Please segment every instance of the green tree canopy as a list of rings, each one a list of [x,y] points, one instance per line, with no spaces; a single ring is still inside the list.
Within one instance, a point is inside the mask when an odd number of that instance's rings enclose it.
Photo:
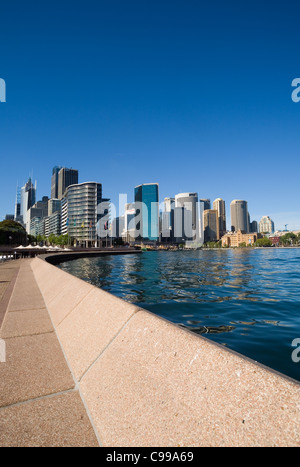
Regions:
[[[23,226],[19,223],[11,220],[5,220],[0,223],[0,244],[4,245],[8,245],[25,244],[26,242],[26,231]]]
[[[255,246],[262,247],[270,247],[272,246],[272,242],[269,238],[265,237],[264,238],[260,238],[256,240],[255,245]]]
[[[23,226],[19,223],[15,221],[11,220],[4,220],[0,222],[0,230],[14,232],[25,232],[25,230]]]
[[[298,241],[300,238],[299,234],[298,236],[292,232],[289,232],[279,238],[279,240],[280,244],[285,245],[289,245],[298,243]]]

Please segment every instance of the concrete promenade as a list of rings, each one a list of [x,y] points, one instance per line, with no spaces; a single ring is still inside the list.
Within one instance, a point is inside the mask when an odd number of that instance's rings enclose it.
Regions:
[[[4,340],[6,348],[6,361],[0,364],[0,447],[69,446],[141,447],[246,446],[300,446],[300,384],[200,336],[189,332],[70,275],[39,258],[12,261],[0,265],[0,338]]]
[[[40,291],[30,266],[31,259],[22,259],[5,263],[0,266],[1,291],[0,314],[0,336],[6,342],[6,363],[0,363],[0,447],[39,447],[98,446],[98,442],[78,390],[64,356]]]

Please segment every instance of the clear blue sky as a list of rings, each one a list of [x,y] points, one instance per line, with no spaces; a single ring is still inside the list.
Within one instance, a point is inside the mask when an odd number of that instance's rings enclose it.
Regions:
[[[159,182],[160,199],[187,191],[197,191],[201,198],[224,198],[228,209],[232,199],[247,199],[251,219],[259,220],[262,215],[271,215],[277,228],[300,229],[299,181],[300,105],[291,100],[291,81],[300,75],[299,21],[300,6],[298,1],[228,1],[202,2],[198,0],[65,0],[39,1],[10,0],[1,4],[0,53],[0,77],[7,82],[7,103],[0,103],[0,144],[1,168],[0,218],[14,211],[16,185],[25,183],[30,173],[37,180],[38,198],[50,194],[51,171],[54,164],[79,169],[79,182],[96,181],[103,184],[103,194],[117,204],[119,193],[128,193],[128,202],[133,200],[134,185],[150,182]]]

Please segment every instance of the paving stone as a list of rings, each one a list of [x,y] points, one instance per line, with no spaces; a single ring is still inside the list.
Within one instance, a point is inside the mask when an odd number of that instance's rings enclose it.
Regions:
[[[25,279],[20,279],[18,275],[14,290],[8,308],[9,311],[17,311],[35,309],[40,309],[45,307],[45,303],[43,298],[34,278],[33,273]]]
[[[0,406],[4,406],[69,389],[74,387],[74,381],[67,365],[62,351],[55,333],[50,333],[31,336],[25,336],[5,339],[6,347],[6,363],[0,363]]]
[[[14,276],[15,274],[15,268],[7,269],[1,269],[0,267],[0,282],[10,282]]]
[[[99,445],[79,394],[77,391],[55,396],[45,398],[6,408],[0,409],[0,447],[97,447]]]
[[[98,446],[98,442],[78,391],[74,391],[75,384],[54,329],[42,295],[31,268],[32,259],[0,264],[0,274],[9,281],[0,284],[0,338],[5,340],[6,353],[6,362],[0,364],[0,447],[53,446],[79,447],[84,446]]]
[[[20,336],[40,334],[47,333],[53,331],[53,327],[48,312],[45,308],[40,310],[33,310],[19,311],[7,312],[7,313],[0,332],[0,337],[4,338],[8,338]]]
[[[3,298],[4,294],[7,289],[9,283],[5,282],[1,283],[0,281],[0,301]]]

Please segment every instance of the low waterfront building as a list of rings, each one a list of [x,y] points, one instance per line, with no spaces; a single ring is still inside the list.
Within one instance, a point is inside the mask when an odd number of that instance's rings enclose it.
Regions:
[[[288,233],[292,233],[296,235],[299,235],[300,234],[300,230],[290,230],[292,231],[286,230],[276,230],[273,235],[279,237],[280,237],[287,234]]]
[[[41,218],[39,224],[38,223],[37,235],[41,236],[45,236],[45,231],[46,219],[48,218]]]
[[[45,229],[46,219],[48,219],[48,217],[34,217],[30,222],[30,235],[32,235],[36,237],[39,236],[44,236],[45,234]]]
[[[41,222],[42,222],[42,218],[40,217],[35,217],[31,219],[30,224],[30,235],[34,236],[35,237],[39,235]]]
[[[61,235],[61,214],[59,210],[48,216],[49,228],[49,230],[50,234],[55,234],[53,235],[57,236]]]
[[[260,233],[269,234],[273,234],[275,230],[273,220],[268,216],[263,216],[259,223],[259,231]]]
[[[272,245],[279,246],[280,244],[280,237],[278,236],[269,236],[269,239],[272,243]]]
[[[44,236],[49,237],[50,234],[53,234],[58,237],[61,233],[61,214],[60,210],[55,212],[48,216],[41,215],[39,216],[37,215],[30,220],[30,234],[34,236]],[[36,209],[36,214],[40,211]]]
[[[245,244],[246,246],[250,245],[254,245],[258,237],[258,233],[247,233],[243,232],[240,230],[236,231],[238,232],[229,232],[224,235],[221,239],[222,243],[222,247],[238,247],[242,244]]]

